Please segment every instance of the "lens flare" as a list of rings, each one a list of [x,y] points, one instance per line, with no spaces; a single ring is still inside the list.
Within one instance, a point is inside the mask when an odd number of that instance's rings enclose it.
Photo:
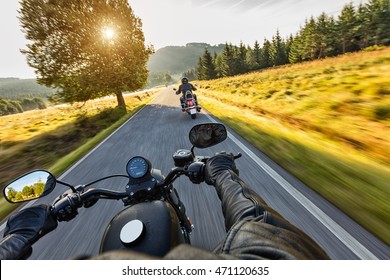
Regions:
[[[102,29],[102,33],[104,38],[107,40],[111,40],[113,39],[115,35],[115,31],[110,27],[106,27]]]

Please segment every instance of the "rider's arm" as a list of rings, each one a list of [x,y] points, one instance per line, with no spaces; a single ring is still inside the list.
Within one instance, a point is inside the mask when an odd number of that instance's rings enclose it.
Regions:
[[[182,90],[182,86],[181,84],[176,92],[176,95],[180,94]]]
[[[222,204],[222,209],[225,219],[225,224],[228,234],[224,241],[218,249],[219,253],[234,255],[239,258],[291,259],[327,259],[328,257],[324,251],[308,236],[290,223],[274,210],[268,206],[260,196],[255,192],[243,181],[238,176],[234,171],[236,166],[232,165],[229,167],[229,162],[233,160],[230,155],[219,155],[216,160],[207,163],[206,170],[212,170],[208,172],[212,178],[208,183],[213,183]]]
[[[197,89],[192,83],[191,86],[192,91],[196,91]]]
[[[11,215],[7,222],[4,232],[4,237],[0,242],[0,259],[4,260],[9,259],[19,259],[28,257],[29,253],[31,253],[31,246],[44,235],[57,227],[57,221],[51,214],[50,207],[42,204],[41,205],[33,206],[22,210],[15,214]]]
[[[7,235],[5,238],[0,241],[0,259],[3,260],[14,260],[23,259],[27,256],[31,254],[31,246],[29,243],[22,235],[18,234],[10,234],[12,235]]]

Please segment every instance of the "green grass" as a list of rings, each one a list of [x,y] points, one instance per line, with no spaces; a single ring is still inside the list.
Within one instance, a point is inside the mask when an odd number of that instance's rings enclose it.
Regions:
[[[390,244],[390,145],[389,137],[390,133],[390,75],[390,47],[377,51],[356,53],[324,60],[282,67],[250,74],[208,81],[201,81],[200,101],[204,107],[306,184],[319,193],[348,215],[388,244]]]

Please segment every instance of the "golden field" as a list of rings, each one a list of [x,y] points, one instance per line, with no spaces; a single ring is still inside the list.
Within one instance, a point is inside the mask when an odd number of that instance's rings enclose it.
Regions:
[[[269,156],[362,225],[390,245],[390,73],[390,48],[383,48],[375,51],[353,53],[334,58],[281,67],[243,75],[207,81],[200,81],[199,100],[204,107]]]

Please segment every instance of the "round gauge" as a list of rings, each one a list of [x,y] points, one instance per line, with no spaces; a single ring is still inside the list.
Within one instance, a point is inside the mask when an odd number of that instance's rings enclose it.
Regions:
[[[129,175],[131,177],[135,179],[141,178],[146,175],[149,169],[149,165],[148,161],[145,158],[138,156],[131,158],[127,164],[127,172]]]

